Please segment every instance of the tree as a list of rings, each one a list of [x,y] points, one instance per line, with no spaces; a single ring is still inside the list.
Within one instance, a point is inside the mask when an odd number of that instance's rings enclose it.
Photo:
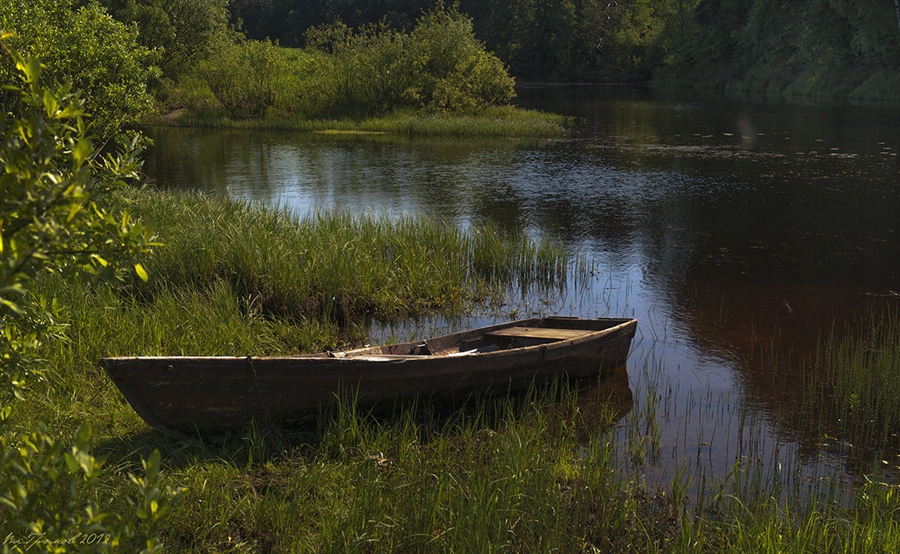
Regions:
[[[138,43],[158,53],[161,67],[166,75],[176,74],[200,54],[208,50],[210,46],[228,36],[228,0],[100,0],[113,17],[122,22],[129,24],[136,24],[139,32]]]
[[[153,72],[152,67],[156,60],[155,54],[137,43],[137,30],[114,20],[95,2],[78,8],[72,0],[0,0],[0,30],[15,33],[6,39],[7,44],[28,58],[39,57],[46,66],[41,77],[52,89],[67,83],[80,92],[86,110],[92,114],[92,129],[104,138],[114,136],[125,126],[135,121],[138,115],[152,109],[152,98],[147,89],[147,82]],[[0,82],[11,83],[17,81],[15,65],[8,56],[0,60]],[[4,112],[14,110],[21,97],[7,92],[3,98]]]

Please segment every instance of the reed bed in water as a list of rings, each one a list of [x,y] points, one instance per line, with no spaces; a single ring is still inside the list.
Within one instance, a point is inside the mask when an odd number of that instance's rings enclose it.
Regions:
[[[632,382],[642,393],[636,395],[634,408],[621,423],[614,439],[619,445],[615,455],[613,487],[641,500],[628,512],[628,518],[643,517],[648,528],[668,527],[668,533],[638,537],[626,548],[608,551],[639,552],[887,552],[900,547],[900,489],[876,468],[869,468],[869,476],[850,474],[844,460],[800,452],[791,434],[745,399],[710,394],[709,388],[681,395],[665,379],[665,362],[655,359],[654,348],[631,368]],[[731,468],[715,469],[712,459],[706,459],[713,447]],[[645,478],[666,463],[670,464],[663,477]],[[807,425],[822,424],[818,412],[809,412]],[[829,429],[821,425],[817,430],[823,437]],[[660,449],[660,431],[668,442]],[[721,442],[734,447],[729,453]]]
[[[515,237],[489,224],[470,230],[425,217],[351,214],[337,210],[319,211],[302,218],[285,210],[266,209],[240,201],[213,199],[202,195],[142,191],[130,204],[135,215],[153,224],[164,244],[144,264],[153,276],[147,286],[136,281],[131,285],[136,295],[150,300],[166,290],[201,290],[217,282],[225,283],[236,295],[271,315],[327,320],[342,326],[367,318],[391,319],[417,316],[437,310],[455,314],[502,297],[507,285],[554,287],[564,283],[569,260],[565,250],[551,241]]]
[[[880,450],[900,447],[900,356],[900,312],[888,308],[881,313],[872,313],[840,336],[833,332],[819,344],[812,369],[808,374],[805,386],[808,397],[812,400],[808,409],[822,413],[824,418],[830,420],[832,432],[863,450]]]

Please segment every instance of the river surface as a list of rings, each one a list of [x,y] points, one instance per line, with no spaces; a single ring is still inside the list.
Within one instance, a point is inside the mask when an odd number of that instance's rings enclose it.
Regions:
[[[548,304],[525,296],[506,307],[507,315],[558,313],[588,317],[627,316],[639,319],[639,330],[627,368],[627,409],[655,420],[655,455],[640,463],[645,474],[665,480],[684,470],[698,483],[725,478],[736,464],[762,460],[772,472],[786,472],[785,479],[860,469],[845,457],[845,443],[826,444],[791,427],[798,406],[803,360],[813,353],[820,333],[864,317],[870,307],[897,300],[900,281],[900,107],[807,106],[667,98],[624,87],[534,86],[519,88],[520,105],[564,114],[582,122],[569,139],[544,141],[407,139],[162,128],[147,129],[156,144],[147,157],[145,172],[163,187],[194,189],[288,207],[302,216],[316,209],[336,207],[357,212],[430,214],[463,226],[488,221],[534,235],[550,235],[594,262],[594,278],[571,286]],[[373,341],[406,334],[423,336],[454,324],[439,321],[373,331]],[[620,441],[634,443],[637,427],[621,419]],[[466,324],[490,323],[498,316],[484,315]]]

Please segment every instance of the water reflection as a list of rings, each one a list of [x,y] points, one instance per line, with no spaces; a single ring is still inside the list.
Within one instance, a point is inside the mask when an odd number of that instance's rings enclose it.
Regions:
[[[597,276],[585,289],[570,290],[549,307],[522,298],[505,310],[522,315],[551,311],[587,317],[609,315],[638,317],[642,336],[628,365],[637,401],[649,390],[660,390],[669,409],[661,414],[661,442],[674,453],[660,471],[670,475],[678,459],[702,457],[714,473],[727,473],[740,447],[735,442],[755,417],[773,422],[772,429],[789,428],[798,405],[800,360],[810,355],[822,330],[864,315],[871,304],[892,299],[900,286],[900,110],[697,102],[653,97],[640,90],[566,87],[520,90],[522,103],[585,119],[572,139],[531,143],[512,141],[420,141],[178,129],[149,129],[156,142],[144,170],[162,186],[198,189],[287,207],[302,215],[317,208],[425,213],[464,225],[488,220],[512,229],[555,236],[574,251],[592,254]],[[777,353],[784,364],[759,364],[761,347]],[[737,404],[754,406],[753,418],[735,416]],[[486,314],[467,324],[489,324],[505,314]],[[392,329],[384,331],[428,335],[433,329]],[[691,416],[689,406],[706,406]]]

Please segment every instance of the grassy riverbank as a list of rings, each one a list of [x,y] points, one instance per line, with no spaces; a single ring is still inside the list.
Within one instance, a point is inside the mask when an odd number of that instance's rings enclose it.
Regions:
[[[102,354],[223,354],[229,352],[277,353],[324,349],[360,339],[366,325],[374,319],[384,322],[432,314],[461,315],[469,310],[501,302],[508,286],[551,289],[565,284],[569,255],[555,243],[514,236],[488,225],[468,230],[428,218],[405,216],[394,219],[378,214],[353,215],[338,211],[317,212],[300,219],[292,213],[196,194],[170,193],[147,189],[124,192],[121,201],[135,217],[152,223],[162,244],[143,263],[151,277],[146,283],[136,277],[115,287],[88,288],[50,275],[40,281],[33,294],[40,304],[54,297],[66,306],[69,331],[79,331],[78,345],[95,349],[76,356],[85,364]]]
[[[570,120],[560,115],[505,106],[489,108],[471,114],[452,114],[437,112],[398,111],[388,115],[358,119],[351,118],[341,119],[318,119],[274,118],[239,120],[219,116],[201,115],[183,112],[165,117],[146,118],[144,123],[205,128],[223,128],[261,130],[277,130],[342,134],[386,134],[413,137],[475,137],[518,138],[553,138],[565,136]]]
[[[570,259],[552,243],[537,243],[488,228],[466,231],[421,218],[388,219],[326,212],[299,221],[290,214],[208,197],[142,190],[123,196],[132,213],[155,226],[163,243],[144,263],[152,276],[147,284],[136,278],[119,286],[81,284],[45,274],[32,288],[32,298],[53,332],[42,348],[45,376],[17,407],[16,426],[27,430],[41,421],[66,440],[82,422],[92,423],[96,453],[107,457],[108,468],[93,492],[110,511],[124,510],[128,476],[155,447],[161,449],[167,484],[187,489],[161,532],[171,552],[461,552],[502,550],[584,552],[886,552],[900,547],[898,488],[865,478],[850,491],[829,478],[784,490],[778,476],[748,457],[723,478],[679,472],[665,484],[649,483],[643,475],[659,460],[658,411],[663,393],[651,384],[664,368],[651,356],[630,360],[631,379],[650,381],[646,394],[632,405],[626,377],[582,395],[560,383],[511,398],[480,398],[449,412],[422,405],[376,419],[347,406],[322,416],[313,426],[289,431],[254,425],[229,438],[191,443],[172,441],[147,428],[94,363],[106,354],[168,354],[281,353],[328,348],[364,340],[366,317],[409,318],[436,310],[453,313],[502,300],[506,286],[517,282],[539,288],[560,286]],[[762,422],[750,424],[749,445],[768,432]],[[693,500],[688,492],[700,484],[707,495]],[[870,340],[854,348],[881,349]]]

